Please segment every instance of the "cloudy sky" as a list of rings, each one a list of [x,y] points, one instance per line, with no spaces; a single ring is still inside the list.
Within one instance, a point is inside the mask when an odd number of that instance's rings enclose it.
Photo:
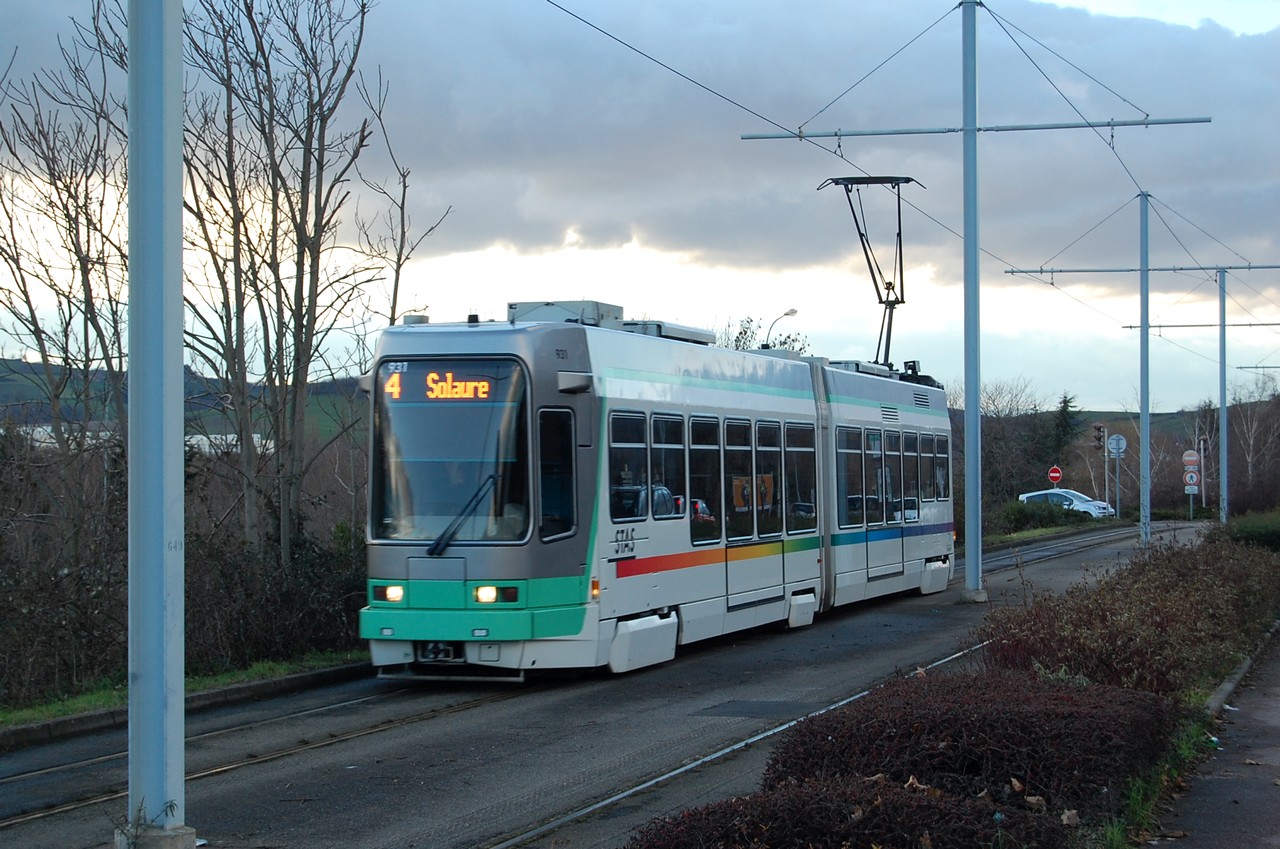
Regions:
[[[753,2],[749,0],[557,0],[382,0],[372,14],[363,61],[391,82],[390,128],[398,155],[412,171],[414,219],[423,227],[453,209],[413,262],[408,300],[439,321],[504,317],[508,300],[596,299],[622,305],[627,314],[719,329],[748,316],[768,322],[794,307],[774,331],[807,335],[813,353],[839,358],[873,358],[881,315],[841,190],[814,191],[826,178],[867,174],[912,176],[918,183],[904,187],[905,304],[897,312],[892,359],[920,359],[924,371],[957,386],[963,373],[961,139],[958,134],[842,138],[835,140],[742,140],[744,133],[958,127],[961,123],[961,13],[952,0]],[[1212,118],[1211,123],[1128,129],[985,133],[979,137],[983,381],[1030,381],[1048,405],[1069,391],[1085,409],[1138,409],[1138,274],[1010,276],[1007,268],[1135,268],[1139,253],[1139,191],[1151,193],[1151,265],[1280,264],[1280,4],[1273,0],[1044,2],[989,0],[978,10],[979,122],[983,126],[1116,119]],[[1173,410],[1218,397],[1217,329],[1167,327],[1217,322],[1217,283],[1212,273],[1152,273],[1152,348],[1152,409]],[[1280,322],[1280,270],[1231,272],[1229,323]],[[1280,364],[1280,327],[1231,327],[1228,336],[1229,382],[1248,382],[1266,373],[1236,367]],[[53,0],[12,13],[14,38],[51,40],[86,2]],[[890,193],[874,189],[861,195],[882,266],[891,266],[895,219]]]

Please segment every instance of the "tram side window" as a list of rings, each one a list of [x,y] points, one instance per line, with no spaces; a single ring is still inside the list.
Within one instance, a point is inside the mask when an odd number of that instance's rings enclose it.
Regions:
[[[729,539],[750,538],[753,533],[753,486],[751,440],[751,426],[749,422],[730,421],[725,424],[725,497],[726,532]]]
[[[934,438],[933,434],[921,434],[919,443],[921,495],[924,501],[935,501],[937,497],[937,482],[935,478]]]
[[[949,499],[951,495],[950,466],[949,457],[949,437],[944,435],[937,435],[935,441],[935,475],[937,494],[938,499]]]
[[[902,433],[902,473],[902,519],[907,522],[919,521],[920,489],[920,477],[918,443],[919,436],[914,433]]]
[[[790,425],[786,426],[786,456],[785,475],[786,479],[787,531],[793,533],[813,530],[817,525],[816,505],[817,501],[816,452],[815,429],[810,425]]]
[[[862,433],[861,428],[838,428],[836,433],[837,471],[837,514],[838,522],[841,527],[852,527],[864,524],[863,504],[864,500],[863,480]]]
[[[901,433],[885,430],[884,435],[884,474],[885,521],[899,524],[903,518],[902,501],[902,478]]]
[[[776,535],[782,532],[782,461],[781,426],[777,423],[758,422],[756,426],[756,452],[755,501],[757,529],[760,536]]]
[[[647,471],[648,467],[645,416],[639,413],[614,413],[610,418],[609,473],[610,488],[609,497],[611,519],[616,521],[643,518],[647,513]]]
[[[540,537],[545,540],[571,533],[576,525],[574,465],[573,413],[567,410],[540,410],[539,417]]]
[[[655,518],[675,518],[684,514],[685,466],[684,423],[679,417],[655,415],[652,420],[651,460],[652,464],[650,483],[652,510]]]
[[[865,473],[864,496],[863,500],[867,524],[883,524],[885,520],[887,486],[884,468],[883,433],[877,430],[865,430],[864,435],[864,469]]]
[[[721,466],[719,421],[712,419],[690,419],[689,496],[690,536],[693,543],[717,541],[721,538],[721,519],[722,515],[721,490],[722,471]]]

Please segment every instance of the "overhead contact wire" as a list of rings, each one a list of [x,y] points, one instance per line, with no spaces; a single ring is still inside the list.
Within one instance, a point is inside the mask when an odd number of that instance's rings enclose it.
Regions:
[[[795,133],[791,129],[761,114],[728,96],[693,78],[577,14],[552,0],[545,0],[548,4],[620,45],[708,93],[784,132]]]
[[[808,119],[799,125],[799,132],[811,122],[869,78],[935,27],[958,7],[953,7],[914,37],[900,47],[820,109]]]
[[[1108,143],[1096,125],[1089,121],[1080,110],[1014,36],[1005,25],[1005,21],[985,4],[981,4],[1005,33],[1010,40],[1060,97],[1082,121],[1088,124],[1097,137],[1109,148],[1121,167],[1139,191],[1143,191],[1142,186],[1123,158],[1115,148],[1113,144]]]
[[[781,131],[808,143],[838,158],[865,176],[870,173],[845,156],[837,141],[836,148],[829,148],[770,118],[686,74],[577,14],[554,0],[545,0],[548,4],[614,42],[704,91]],[[1145,111],[1014,24],[1008,23],[986,5],[982,4],[1008,37],[1049,84],[1083,121],[1090,123],[1012,34],[1011,27],[1136,110],[1148,116]],[[887,57],[870,71],[799,126],[800,130],[930,31],[955,10],[955,6]],[[1053,280],[1025,273],[1018,275],[1053,288],[1085,307],[1116,324],[1120,321],[1058,286]],[[910,200],[902,199],[905,204],[941,229],[958,238],[963,238],[960,233]],[[1134,185],[1142,191],[1141,185],[1117,150],[1102,135],[1096,126],[1092,130],[1108,147]],[[1048,260],[1045,265],[1069,249],[1127,206],[1128,201]],[[989,249],[979,246],[980,253],[1005,265],[1013,264]]]

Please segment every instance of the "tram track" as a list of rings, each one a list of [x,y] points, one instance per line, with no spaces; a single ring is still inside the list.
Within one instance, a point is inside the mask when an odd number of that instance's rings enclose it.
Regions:
[[[405,688],[343,701],[226,727],[187,736],[184,741],[188,745],[197,742],[216,738],[318,714],[383,700],[400,694],[411,688]],[[39,777],[45,777],[93,766],[97,766],[123,760],[128,756],[128,751],[116,751],[110,753],[40,768],[28,770],[0,777],[0,787]]]
[[[750,735],[660,774],[652,776],[568,812],[521,830],[484,843],[482,849],[539,849],[544,846],[579,845],[578,838],[570,832],[574,827],[595,816],[608,817],[610,809],[622,807],[635,798],[717,763],[785,732],[806,719],[835,710],[864,698],[891,678],[882,680],[795,718]],[[1087,537],[1073,536],[1012,548],[989,560],[984,558],[985,573],[992,574],[1007,572],[1127,540],[1139,534],[1136,526],[1092,532]],[[905,665],[910,675],[927,674],[979,652],[986,643],[981,642],[927,663]],[[1194,528],[1193,524],[1170,523],[1162,530],[1175,533]],[[964,582],[962,571],[951,582],[952,586]]]
[[[368,726],[330,734],[323,739],[312,740],[302,739],[295,743],[265,752],[252,752],[224,763],[187,772],[184,779],[188,782],[218,776],[315,750],[402,728],[512,699],[546,687],[535,684],[524,688],[495,692],[481,697],[430,709],[426,711],[383,721]],[[322,713],[356,706],[412,692],[414,687],[404,686],[391,691],[230,726],[188,737],[186,743],[223,737]],[[127,790],[113,785],[108,789],[54,805],[0,818],[0,830],[21,824],[28,823],[127,797]],[[91,767],[101,767],[127,758],[127,752],[113,752],[61,764],[21,772],[0,778],[0,787],[19,787],[22,782],[68,774]]]
[[[322,739],[301,739],[289,745],[265,751],[251,751],[237,758],[188,772],[185,779],[190,782],[222,775],[304,753],[527,695],[548,685],[528,684],[520,688],[493,693],[477,698],[340,732],[329,733]],[[390,700],[417,690],[409,685],[375,694],[231,725],[186,737],[187,745],[245,734],[251,730],[281,725],[306,718]],[[1084,539],[1078,537],[1049,541],[1011,550],[988,559],[990,573],[997,573],[1066,555],[1087,548],[1100,546],[1133,535],[1134,529],[1117,529]],[[88,769],[108,767],[126,761],[128,752],[120,750],[0,777],[0,787],[10,792],[28,782],[38,779],[53,780]],[[100,792],[87,794],[60,803],[0,818],[0,830],[123,798],[127,795],[122,776]],[[694,763],[701,764],[726,755],[745,745],[779,732],[792,725],[794,720]],[[647,787],[647,782],[611,800],[617,802]],[[652,779],[652,783],[662,783],[686,768]],[[568,816],[572,818],[591,812],[593,807]],[[835,703],[821,710],[828,710],[842,703]],[[964,580],[961,573],[953,582]]]
[[[906,642],[944,622],[970,618],[971,606],[940,607],[934,597],[909,597],[823,620],[823,628],[803,629],[788,637],[761,632],[734,638],[740,643],[732,648],[708,646],[643,676],[618,676],[564,688],[562,680],[532,681],[520,687],[479,694],[409,686],[302,710],[291,711],[190,736],[187,743],[221,739],[220,748],[239,748],[236,757],[213,759],[211,751],[199,753],[206,763],[189,770],[185,778],[191,785],[207,780],[207,787],[226,786],[214,778],[363,739],[380,741],[315,756],[326,762],[329,774],[347,769],[362,769],[361,776],[378,774],[389,787],[406,778],[427,782],[436,792],[474,786],[507,788],[497,809],[492,798],[451,801],[430,827],[440,830],[422,838],[441,846],[478,846],[500,849],[526,845],[534,849],[553,845],[563,832],[591,827],[591,821],[621,816],[620,811],[654,805],[652,797],[639,802],[637,796],[682,792],[670,789],[701,780],[699,773],[740,770],[740,762],[767,752],[767,746],[757,746],[814,713],[832,709],[862,696],[897,670],[916,670],[916,657],[939,658],[919,665],[927,669],[942,667],[972,653],[976,646],[942,657],[954,645],[917,644],[913,653]],[[483,778],[476,765],[509,752],[523,752],[525,741],[556,742],[542,757],[555,757],[558,767],[566,752],[590,750],[584,740],[604,737],[604,729],[612,724],[631,723],[646,712],[613,713],[615,706],[650,698],[655,688],[681,693],[690,680],[727,682],[723,691],[709,690],[690,708],[682,708],[683,697],[651,702],[650,710],[662,703],[670,715],[666,728],[690,728],[688,716],[712,730],[734,724],[735,720],[708,722],[707,717],[750,717],[753,713],[733,713],[734,699],[776,699],[772,702],[748,702],[744,704],[781,704],[789,699],[773,690],[776,671],[758,679],[763,688],[734,689],[733,680],[756,680],[753,672],[733,670],[733,657],[775,658],[778,654],[808,662],[810,652],[826,654],[833,639],[839,643],[850,640],[868,660],[873,660],[895,643],[908,650],[888,663],[857,665],[870,676],[849,681],[852,698],[814,700],[791,714],[778,713],[778,720],[741,729],[741,735],[724,737],[699,752],[697,746],[671,750],[685,752],[663,765],[661,757],[650,757],[649,749],[636,749],[633,761],[648,760],[653,770],[635,770],[628,781],[611,786],[607,777],[597,786],[586,769],[569,779],[555,779],[585,792],[575,796],[547,786],[524,784],[512,777],[517,766],[508,766],[493,779]],[[44,777],[49,784],[78,769],[109,768],[115,771],[110,780],[97,780],[98,792],[83,792],[57,803],[0,818],[0,843],[7,828],[20,838],[29,828],[61,828],[59,817],[78,822],[102,816],[89,809],[77,815],[71,812],[125,799],[124,779],[112,761],[122,761],[126,753],[116,752],[0,778],[0,794],[15,799],[12,793],[26,779]],[[1115,529],[1069,540],[1055,540],[1005,553],[1006,562],[998,566],[993,555],[987,559],[989,573],[1010,572],[1018,566],[1046,562],[1077,551],[1115,544],[1135,535],[1135,529]],[[461,720],[442,724],[439,731],[405,732],[405,738],[431,739],[435,751],[419,765],[413,758],[422,748],[391,749],[395,736],[375,736],[451,716]],[[380,711],[364,709],[379,700],[385,703],[414,692],[434,700],[449,699],[455,702],[427,705],[390,705],[395,714],[372,722]],[[272,731],[256,735],[260,740],[236,739],[236,733],[283,724],[299,738],[289,744],[263,749],[261,739],[281,736]],[[568,733],[554,717],[573,711],[571,715],[594,716],[591,706],[603,711],[608,704],[610,721],[590,722]],[[306,786],[308,800],[328,798],[316,779],[327,771],[310,767],[297,773],[299,785]],[[506,819],[507,828],[496,827],[479,842],[449,842],[444,836],[474,833],[476,820],[495,827],[499,819]],[[326,733],[323,721],[309,722],[303,719],[346,708],[348,713],[335,723],[349,726]],[[271,809],[270,819],[255,818],[253,828],[268,830],[262,823],[275,821],[292,800],[281,797]],[[514,711],[481,711],[476,709],[522,698],[529,697],[529,704]],[[257,787],[272,773],[249,771],[235,783]],[[793,684],[791,692],[823,689],[821,679],[831,674],[824,671],[806,685]],[[363,793],[382,784],[366,782],[360,785],[344,785],[340,795]],[[673,746],[698,740],[687,731],[672,737]],[[1109,562],[1110,554],[1094,555],[1095,563]],[[515,809],[531,808],[522,823]],[[503,739],[519,740],[515,748],[498,743]],[[452,763],[447,772],[435,772],[439,763]],[[621,743],[619,750],[633,744],[636,734]],[[742,641],[748,641],[757,648],[744,653]],[[294,767],[276,767],[289,773],[292,787]],[[534,696],[551,691],[551,702]],[[805,649],[804,645],[816,636],[817,646]],[[475,740],[486,744],[476,755]],[[952,585],[963,582],[962,568],[959,573]],[[822,636],[823,632],[840,633],[840,637]],[[395,841],[386,840],[376,845],[395,845]],[[535,736],[523,738],[525,730]]]
[[[840,708],[864,698],[875,690],[878,685],[873,685],[854,694],[837,700],[795,719],[789,720],[741,739],[663,773],[632,785],[613,794],[516,834],[506,836],[498,842],[486,843],[481,849],[515,849],[539,838],[550,835],[571,824],[624,802],[655,787],[707,766],[771,738],[790,729],[802,721]],[[985,643],[979,643],[947,656],[915,667],[912,675],[930,672],[967,656],[981,649]]]

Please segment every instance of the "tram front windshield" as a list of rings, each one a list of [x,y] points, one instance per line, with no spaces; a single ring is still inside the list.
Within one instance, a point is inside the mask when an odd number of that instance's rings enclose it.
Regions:
[[[514,541],[525,539],[529,524],[527,405],[526,380],[519,364],[511,360],[412,359],[383,361],[378,367],[374,405],[372,536],[376,539],[440,541],[447,545],[457,542]]]

